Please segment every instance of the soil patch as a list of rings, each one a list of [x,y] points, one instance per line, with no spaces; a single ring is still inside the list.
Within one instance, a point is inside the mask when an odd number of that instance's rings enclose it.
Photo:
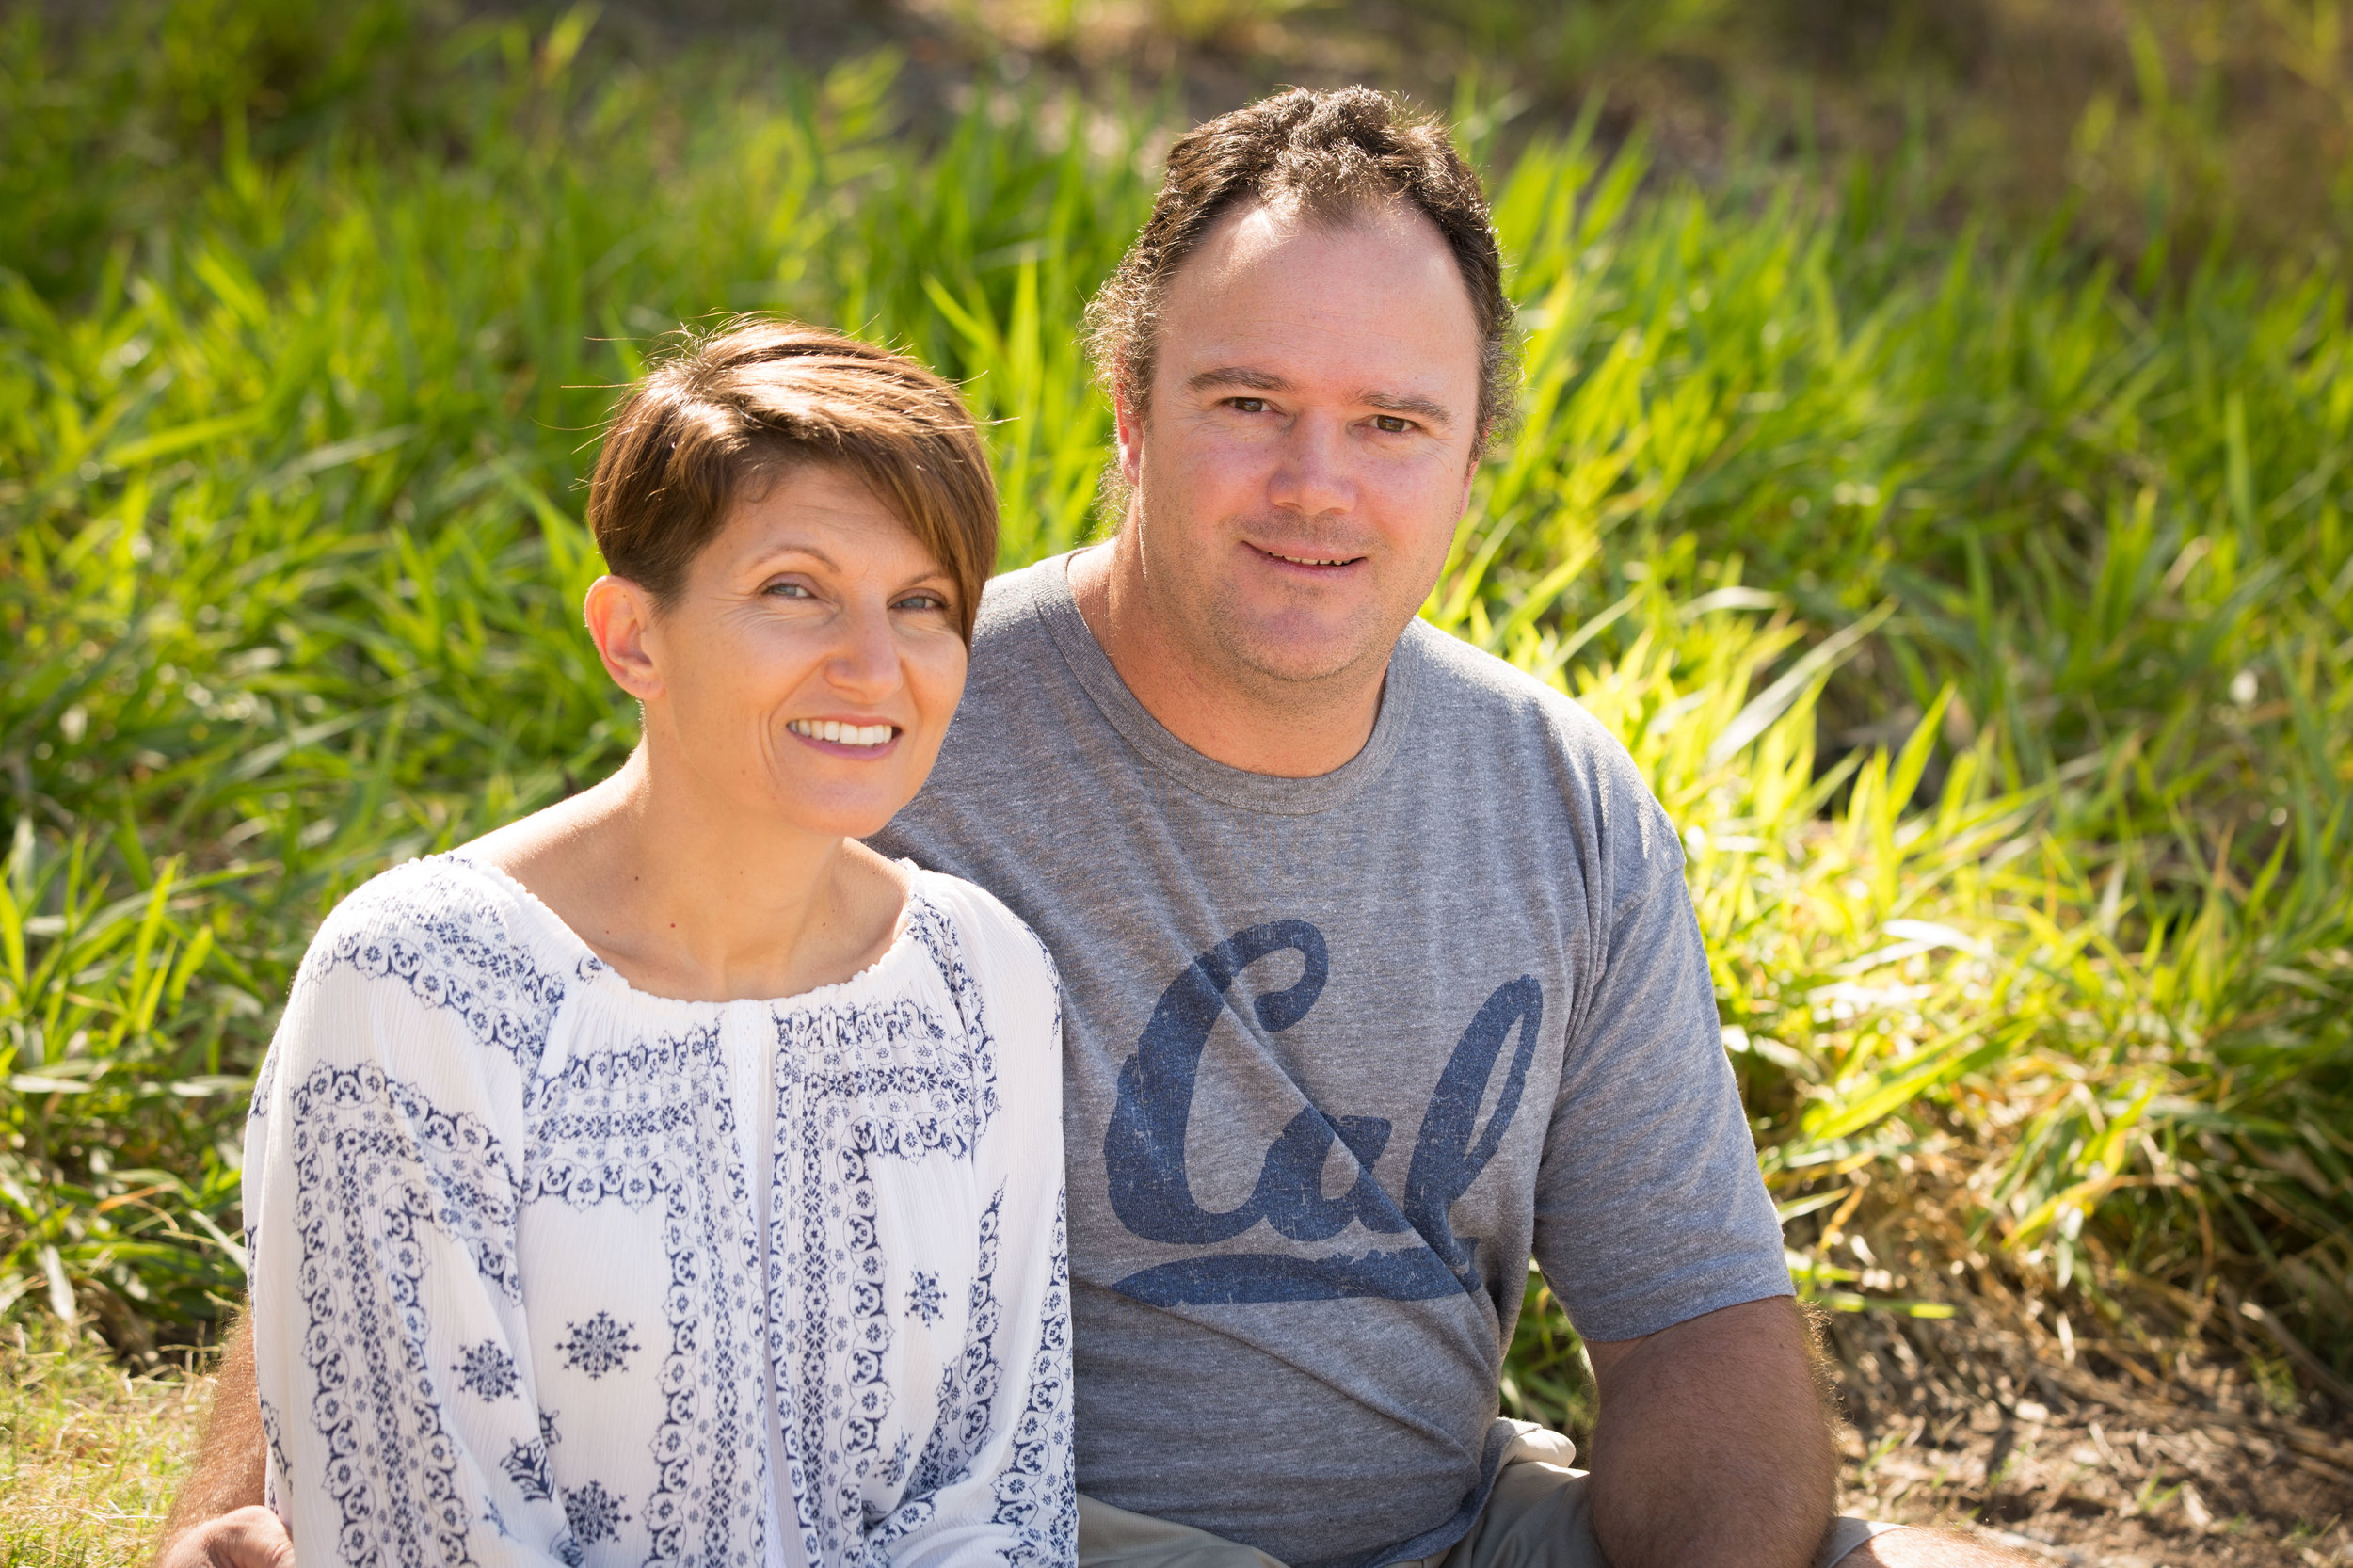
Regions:
[[[2353,1562],[2353,1419],[2328,1399],[2267,1388],[2241,1364],[2180,1350],[2168,1358],[2083,1347],[2036,1329],[1872,1316],[1842,1316],[1828,1325],[1846,1416],[1842,1512],[1972,1529],[2044,1559],[2089,1568],[2297,1568]]]

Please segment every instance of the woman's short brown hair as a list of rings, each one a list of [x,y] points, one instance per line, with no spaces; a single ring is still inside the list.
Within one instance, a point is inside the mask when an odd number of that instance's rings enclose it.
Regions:
[[[663,608],[680,592],[691,561],[722,527],[729,508],[805,463],[836,463],[859,475],[955,581],[961,631],[968,643],[982,590],[997,553],[998,506],[992,473],[974,423],[954,387],[911,359],[817,327],[767,318],[743,318],[696,338],[654,366],[622,403],[609,427],[589,489],[588,521],[610,570],[644,587]]]

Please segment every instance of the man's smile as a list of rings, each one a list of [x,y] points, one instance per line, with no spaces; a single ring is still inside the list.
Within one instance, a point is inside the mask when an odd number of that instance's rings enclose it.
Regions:
[[[1265,559],[1290,567],[1327,571],[1355,566],[1368,558],[1360,554],[1340,554],[1319,552],[1296,552],[1279,551],[1243,541],[1247,548]]]

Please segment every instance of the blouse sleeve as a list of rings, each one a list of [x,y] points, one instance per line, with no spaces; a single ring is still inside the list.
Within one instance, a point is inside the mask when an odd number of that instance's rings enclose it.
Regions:
[[[525,1031],[508,996],[519,968],[456,944],[447,927],[362,891],[331,915],[302,966],[263,1071],[248,1127],[244,1182],[258,1381],[268,1447],[268,1495],[306,1568],[418,1561],[546,1564],[579,1557],[551,1487],[532,1381],[516,1256]]]
[[[964,1350],[966,1404],[957,1419],[967,1430],[986,1432],[966,1466],[877,1532],[889,1562],[901,1568],[963,1568],[971,1563],[1075,1564],[1077,1526],[1069,1290],[1064,1223],[1061,994],[1051,958],[1029,928],[989,896],[972,888],[962,920],[981,1000],[981,1020],[994,1048],[1000,1090],[997,1108],[976,1147],[976,1164],[994,1199],[984,1222],[981,1269],[996,1280],[998,1309],[974,1319]]]

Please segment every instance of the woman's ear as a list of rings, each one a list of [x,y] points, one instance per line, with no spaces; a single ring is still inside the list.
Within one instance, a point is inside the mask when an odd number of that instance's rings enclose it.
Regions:
[[[653,607],[650,594],[630,580],[607,574],[597,579],[588,588],[584,606],[584,621],[608,674],[623,690],[642,702],[662,696],[664,683],[653,646]]]

